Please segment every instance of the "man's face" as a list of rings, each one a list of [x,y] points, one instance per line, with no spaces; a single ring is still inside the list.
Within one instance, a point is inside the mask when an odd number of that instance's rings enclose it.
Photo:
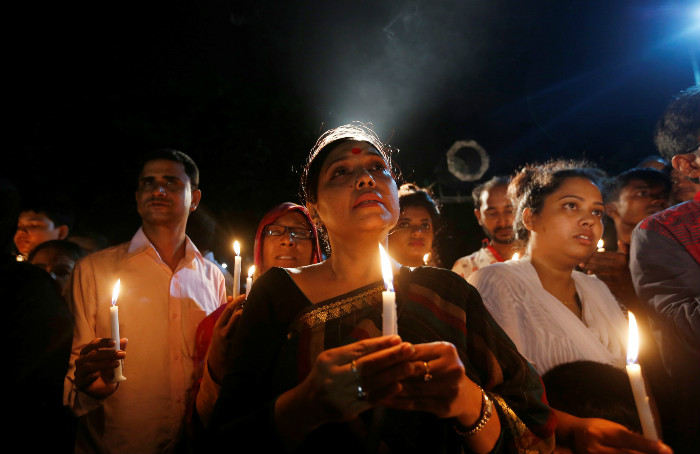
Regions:
[[[173,227],[185,223],[190,212],[194,210],[201,199],[201,191],[192,189],[190,179],[185,172],[184,165],[178,162],[164,159],[157,159],[146,163],[139,177],[138,188],[136,192],[137,210],[145,225],[155,226],[162,225]]]
[[[650,215],[663,210],[669,206],[669,193],[663,185],[659,184],[651,184],[645,181],[637,179],[632,179],[621,189],[618,201],[613,203],[616,213],[611,214],[614,220],[621,222],[630,226],[635,226],[645,218]]]
[[[14,241],[18,251],[23,255],[27,255],[38,245],[46,241],[66,238],[68,231],[67,226],[56,226],[52,220],[45,214],[40,212],[38,213],[31,210],[20,213],[18,220],[17,230],[14,237]]]
[[[481,193],[481,205],[479,209],[474,210],[475,215],[479,224],[492,242],[507,244],[514,240],[514,234],[512,226],[514,218],[513,206],[506,192],[508,188],[504,185],[497,185]]]

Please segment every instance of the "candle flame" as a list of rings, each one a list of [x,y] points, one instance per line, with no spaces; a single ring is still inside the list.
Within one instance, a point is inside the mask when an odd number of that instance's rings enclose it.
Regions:
[[[427,266],[428,262],[429,256],[431,254],[427,253],[423,256],[423,261]]]
[[[381,262],[383,278],[387,291],[394,292],[393,283],[393,274],[391,266],[391,262],[388,255],[381,244],[379,244],[379,248],[380,252]]]
[[[627,360],[627,364],[635,364],[637,361],[639,346],[639,334],[637,325],[635,317],[633,313],[628,311],[629,321],[629,333],[628,337]]]
[[[248,273],[248,277],[251,278],[255,272],[255,268],[256,269],[255,265],[253,265],[249,268]]]
[[[120,286],[120,279],[118,279],[113,289],[112,300],[112,306],[116,305],[117,299],[119,294]]]
[[[512,260],[519,260],[519,253],[517,252],[515,252],[512,257]]]
[[[236,239],[233,244],[233,248],[236,255],[240,255],[240,244]]]
[[[602,249],[600,248],[604,248],[604,241],[601,239],[600,239],[597,244],[597,248]]]

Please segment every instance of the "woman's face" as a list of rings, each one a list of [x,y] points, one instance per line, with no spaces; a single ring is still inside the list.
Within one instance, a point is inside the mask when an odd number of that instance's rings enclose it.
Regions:
[[[587,258],[595,251],[603,229],[602,219],[604,207],[600,191],[590,180],[580,177],[569,177],[559,187],[545,199],[541,210],[538,214],[524,213],[524,221],[530,233],[529,248],[532,256],[548,257],[559,263],[574,266]]]
[[[64,254],[52,247],[48,247],[37,251],[31,261],[32,264],[45,270],[49,273],[56,283],[61,292],[64,292],[68,284],[71,273],[75,265],[75,260]]]
[[[432,222],[429,212],[424,207],[416,206],[408,206],[401,213],[398,221],[396,225],[389,234],[389,254],[400,263],[407,266],[419,266],[424,264],[423,257],[427,254],[431,252],[434,233]]]
[[[304,216],[300,212],[292,211],[276,219],[271,224],[287,228],[283,234],[278,236],[271,236],[266,234],[267,229],[263,232],[262,247],[262,268],[261,273],[272,267],[294,268],[308,265],[312,263],[313,244],[314,238],[303,239],[295,238],[290,233],[290,228],[300,228],[310,231],[311,227]]]
[[[319,215],[331,241],[338,236],[351,237],[361,232],[376,231],[380,233],[379,238],[385,236],[394,225],[399,215],[398,190],[389,168],[382,156],[373,146],[365,142],[345,142],[335,147],[324,160],[319,175],[316,203],[309,203],[309,209]]]

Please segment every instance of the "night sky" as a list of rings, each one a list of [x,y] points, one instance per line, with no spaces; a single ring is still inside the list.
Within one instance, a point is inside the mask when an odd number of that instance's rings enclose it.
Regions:
[[[138,157],[151,148],[168,147],[186,151],[200,166],[203,203],[220,222],[216,254],[227,261],[233,238],[242,240],[244,260],[252,261],[252,239],[258,220],[273,204],[296,200],[300,170],[308,151],[322,130],[352,121],[371,122],[382,138],[400,150],[395,157],[407,180],[433,188],[439,196],[467,195],[474,183],[457,181],[445,172],[445,152],[457,140],[475,140],[490,154],[491,166],[484,177],[510,173],[524,163],[555,157],[586,157],[614,175],[654,152],[653,126],[672,95],[696,83],[693,67],[700,58],[698,1],[599,0],[347,1],[263,1],[113,2],[18,6],[7,13],[6,67],[10,141],[3,155],[2,172],[25,193],[61,193],[73,201],[78,222],[106,235],[114,243],[130,239],[139,224],[133,199]],[[444,203],[446,263],[477,248],[480,239],[469,203]]]

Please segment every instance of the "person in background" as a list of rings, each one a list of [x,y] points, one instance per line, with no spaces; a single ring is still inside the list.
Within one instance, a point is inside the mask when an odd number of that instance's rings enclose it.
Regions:
[[[635,290],[646,307],[653,334],[659,346],[661,357],[669,378],[666,384],[673,399],[673,404],[664,416],[670,445],[679,452],[696,452],[700,442],[700,314],[700,217],[700,191],[692,199],[645,218],[633,231],[630,255],[630,269]],[[700,176],[700,86],[695,86],[685,90],[674,97],[657,123],[655,141],[661,155],[670,161],[677,171],[697,183]]]
[[[192,241],[205,259],[213,263],[222,273],[225,279],[227,296],[233,296],[233,275],[220,263],[216,259],[213,251],[215,242],[217,226],[216,221],[206,208],[201,206],[189,216],[186,231],[187,235]]]
[[[59,239],[65,239],[69,234],[73,221],[73,214],[67,203],[56,197],[40,198],[36,197],[24,201],[20,211],[14,238],[14,242],[21,260],[25,260],[34,248],[44,241]]]
[[[8,416],[3,424],[3,439],[7,446],[19,447],[21,451],[38,452],[73,453],[75,436],[75,418],[63,405],[63,381],[68,367],[74,323],[73,316],[59,294],[54,283],[47,273],[28,263],[18,262],[14,253],[13,236],[17,227],[20,199],[19,192],[13,183],[0,177],[0,280],[0,299],[4,308],[1,329],[7,350],[3,372],[7,389],[5,402]]]
[[[614,221],[618,246],[618,250],[622,252],[628,251],[631,240],[631,234],[636,225],[648,216],[665,209],[669,206],[669,199],[672,187],[671,181],[664,172],[651,168],[633,168],[614,177],[606,191],[605,202],[605,213]]]
[[[482,241],[482,247],[473,254],[457,259],[451,270],[466,279],[475,271],[491,264],[505,261],[513,257],[514,253],[518,252],[517,243],[514,242],[513,224],[514,214],[512,203],[507,194],[509,178],[497,176],[474,188],[472,195],[475,208],[474,213],[479,224],[485,232],[487,238]]]
[[[321,262],[321,255],[317,229],[305,207],[291,202],[284,202],[272,208],[263,216],[257,228],[254,245],[254,264],[256,268],[254,276],[256,280],[269,269],[273,267],[295,268]],[[230,360],[229,349],[246,295],[241,295],[215,311],[202,321],[197,328],[196,339],[195,364],[200,378],[193,397],[195,407],[191,408],[191,426],[193,437],[200,438],[198,432],[207,427]],[[207,443],[200,439],[194,443]]]
[[[162,149],[145,155],[139,170],[135,198],[142,224],[131,241],[90,254],[78,262],[73,273],[69,303],[76,320],[71,359],[66,381],[64,401],[79,417],[75,452],[106,453],[110,452],[153,453],[175,452],[181,447],[184,436],[186,402],[194,381],[195,328],[207,315],[226,302],[224,277],[214,264],[204,259],[185,232],[189,215],[200,203],[202,195],[199,185],[199,170],[192,159],[181,151]],[[110,312],[115,284],[119,280],[121,285],[117,300],[121,339],[118,346],[112,339]],[[113,383],[114,369],[122,360],[127,381]],[[128,336],[130,343],[128,358],[125,350]]]
[[[38,245],[29,255],[27,259],[28,262],[45,270],[54,280],[61,295],[65,295],[73,269],[79,260],[86,255],[85,251],[77,244],[68,240],[49,240]]]
[[[413,267],[428,265],[440,267],[441,263],[437,251],[436,236],[441,224],[439,207],[428,191],[408,182],[399,188],[399,198],[400,212],[399,219],[395,227],[390,231],[388,246],[390,255],[401,264]]]

